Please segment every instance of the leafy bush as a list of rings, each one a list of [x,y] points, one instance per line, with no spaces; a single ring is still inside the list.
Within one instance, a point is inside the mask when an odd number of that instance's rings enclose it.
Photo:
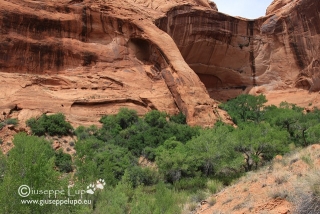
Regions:
[[[155,161],[156,154],[155,149],[147,146],[142,152],[142,155],[146,158],[151,161]]]
[[[159,180],[159,176],[157,172],[158,171],[153,170],[149,168],[142,168],[138,166],[134,166],[127,169],[124,175],[124,180],[130,183],[134,188],[140,185],[143,185],[148,186],[156,184]]]
[[[197,167],[192,166],[192,162],[189,162],[188,151],[186,147],[180,142],[176,140],[174,136],[164,142],[164,144],[158,147],[156,152],[157,156],[156,158],[156,162],[159,168],[159,172],[163,174],[167,182],[173,183],[178,181],[184,177],[194,176],[197,169]]]
[[[166,117],[166,113],[157,111],[156,110],[152,110],[145,115],[144,120],[149,126],[153,127],[157,127],[162,128],[167,124]]]
[[[107,187],[107,190],[102,192],[101,193],[99,200],[95,201],[94,199],[93,203],[94,211],[90,212],[91,213],[104,213],[117,214],[121,214],[130,213],[128,209],[127,203],[129,199],[128,195],[126,193],[127,189],[132,189],[124,184],[120,183],[113,188]]]
[[[187,125],[179,124],[167,121],[165,113],[153,110],[147,113],[144,118],[137,118],[134,116],[130,120],[126,119],[125,121],[133,121],[125,124],[131,124],[131,125],[123,129],[119,122],[124,115],[134,115],[133,113],[125,109],[121,109],[120,112],[122,116],[116,115],[103,116],[100,121],[103,123],[103,127],[97,132],[96,137],[100,140],[121,146],[129,149],[136,156],[144,155],[150,156],[151,161],[155,159],[155,153],[151,150],[163,144],[168,139],[175,136],[177,140],[185,143],[193,137],[199,134],[199,127],[191,127]],[[88,136],[88,134],[84,134],[82,135]]]
[[[31,209],[35,213],[54,213],[55,207],[51,206],[46,206],[45,208],[35,204],[20,204],[21,197],[16,193],[20,185],[25,184],[35,189],[55,189],[63,184],[59,178],[58,180],[59,173],[54,170],[54,152],[49,142],[41,138],[33,136],[28,136],[24,133],[20,133],[15,135],[13,141],[15,146],[10,151],[7,160],[7,167],[4,174],[5,174],[3,182],[0,188],[0,202],[2,213],[31,213]],[[27,198],[36,200],[39,199],[43,199],[43,195],[32,194]]]
[[[87,139],[79,141],[75,144],[76,156],[77,174],[78,178],[84,181],[91,182],[91,180],[99,178],[104,178],[108,185],[116,185],[117,183],[122,177],[127,169],[132,167],[132,166],[136,165],[136,159],[132,155],[130,151],[125,148],[115,145],[111,144],[107,144],[93,137]]]
[[[119,114],[113,115],[109,115],[103,116],[100,120],[100,121],[103,125],[105,129],[118,129],[119,126],[121,129],[125,129],[129,127],[138,121],[138,116],[136,111],[126,108],[121,108],[118,113]]]
[[[178,201],[179,199],[175,193],[175,192],[169,189],[167,189],[164,183],[161,182],[156,185],[155,201],[154,204],[155,209],[153,213],[157,214],[164,213],[180,213],[181,211]]]
[[[65,121],[65,117],[63,114],[60,113],[51,115],[48,116],[44,114],[37,120],[34,118],[29,119],[26,123],[31,129],[33,133],[34,134],[40,136],[45,135],[46,133],[52,136],[57,135],[61,136],[62,135],[67,135],[72,133],[73,129],[73,128],[70,123],[69,123]]]
[[[180,114],[170,116],[170,121],[175,123],[182,124],[186,124],[186,116],[181,112],[178,113]]]
[[[75,129],[75,133],[78,139],[79,140],[83,140],[89,138],[89,137],[97,135],[98,131],[98,128],[95,126],[93,125],[89,127],[80,126]]]
[[[58,168],[60,172],[64,172],[68,173],[73,171],[72,164],[72,160],[71,155],[64,153],[62,149],[59,149],[55,154],[55,164]]]
[[[0,185],[1,187],[1,182],[2,184],[4,178],[4,174],[6,170],[7,166],[7,160],[5,156],[1,151],[0,153]],[[0,140],[1,142],[1,138]]]
[[[178,190],[188,190],[195,191],[200,189],[204,189],[206,186],[207,179],[203,177],[197,177],[193,178],[184,178],[180,180],[175,182],[174,185],[175,189]]]

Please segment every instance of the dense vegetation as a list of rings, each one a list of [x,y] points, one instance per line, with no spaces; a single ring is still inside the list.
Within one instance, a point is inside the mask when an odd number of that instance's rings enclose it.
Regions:
[[[72,157],[59,150],[55,152],[44,138],[22,134],[16,135],[14,139],[15,147],[10,151],[8,157],[0,156],[0,204],[5,213],[129,213],[179,213],[182,209],[181,205],[187,200],[195,202],[199,202],[205,198],[200,190],[206,189],[213,193],[219,190],[222,184],[227,185],[247,171],[254,170],[272,159],[275,155],[287,153],[292,147],[306,146],[320,141],[320,110],[304,113],[303,109],[291,104],[283,103],[279,107],[273,106],[265,106],[266,100],[264,96],[242,95],[220,106],[232,116],[237,128],[218,122],[215,127],[208,129],[187,126],[184,114],[170,116],[160,111],[151,111],[143,117],[138,117],[137,112],[125,108],[115,115],[106,115],[101,118],[101,129],[95,126],[85,127],[81,126],[74,130],[78,140],[75,145],[76,154]],[[58,189],[65,188],[69,180],[75,181],[75,187],[84,189],[99,178],[104,178],[106,191],[102,191],[91,197],[93,204],[80,206],[22,205],[17,190],[20,185],[27,184],[35,189]],[[51,135],[65,135],[73,133],[73,129],[62,114],[48,116],[44,115],[37,120],[33,118],[27,121],[27,125],[31,127],[33,134],[38,136]],[[145,167],[137,162],[140,157],[146,158],[151,166]]]
[[[27,121],[27,125],[31,128],[33,134],[37,135],[38,136],[42,136],[46,134],[48,134],[52,136],[55,135],[59,135],[59,136],[71,134],[73,130],[73,128],[69,123],[65,121],[65,117],[63,114],[59,113],[55,114],[47,116],[48,115],[44,114],[38,119],[32,118]]]

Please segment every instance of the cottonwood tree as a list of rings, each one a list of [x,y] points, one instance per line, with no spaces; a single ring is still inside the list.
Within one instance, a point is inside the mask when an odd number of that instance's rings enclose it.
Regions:
[[[252,121],[257,122],[259,123],[263,118],[263,107],[264,105],[267,101],[265,95],[262,94],[258,96],[255,96],[246,94],[242,94],[226,103],[221,105],[221,107],[227,111],[233,119],[236,124],[238,124],[242,122]]]
[[[275,155],[279,154],[283,154],[288,148],[288,132],[279,130],[272,127],[267,123],[256,124],[248,123],[238,128],[235,133],[236,134],[235,143],[235,150],[243,154],[245,158],[245,163],[244,165],[245,171],[249,171],[253,169],[253,167],[257,168],[259,164],[264,160],[271,160]]]

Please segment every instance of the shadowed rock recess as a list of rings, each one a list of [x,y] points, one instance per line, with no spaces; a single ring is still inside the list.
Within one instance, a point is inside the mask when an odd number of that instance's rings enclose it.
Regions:
[[[114,114],[122,107],[134,108],[141,115],[150,110],[155,109],[173,114],[181,111],[187,115],[187,120],[190,125],[212,126],[220,117],[214,100],[227,100],[254,87],[267,91],[295,87],[299,87],[312,91],[319,90],[320,86],[319,66],[320,2],[312,0],[276,0],[268,7],[266,16],[256,20],[249,20],[238,17],[232,17],[218,12],[215,3],[204,0],[129,0],[117,1],[63,0],[51,1],[1,0],[0,17],[0,109],[5,116],[14,112],[21,113],[25,110],[47,113],[62,111],[73,124],[89,124],[97,121],[103,114]]]

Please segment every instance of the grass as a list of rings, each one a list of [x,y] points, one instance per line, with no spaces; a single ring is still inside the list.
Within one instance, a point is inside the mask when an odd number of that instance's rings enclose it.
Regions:
[[[211,197],[208,202],[210,206],[214,206],[216,203],[216,199],[217,198]]]
[[[239,210],[246,207],[246,205],[243,201],[243,203],[240,203],[233,207],[233,210]]]
[[[270,194],[269,192],[269,196],[274,199],[280,198],[281,199],[286,199],[289,195],[288,191],[283,189],[282,190],[280,189],[276,189],[276,190],[271,192]]]
[[[221,181],[215,180],[209,180],[207,183],[207,187],[210,193],[213,194],[214,194],[221,191],[223,189],[223,185]]]
[[[18,124],[18,120],[15,118],[9,118],[1,122],[0,123],[0,129],[1,129],[7,125],[12,125],[16,126]]]
[[[288,180],[289,175],[278,175],[280,176],[276,176],[275,179],[275,183],[279,185],[286,183]]]
[[[231,203],[229,202],[233,201],[233,198],[229,198],[221,204],[224,204],[222,205],[226,204]]]
[[[293,213],[302,214],[316,214],[320,213],[320,167],[315,164],[315,161],[320,159],[320,149],[315,149],[312,145],[305,150],[299,153],[302,161],[308,164],[309,168],[305,175],[306,176],[300,176],[296,183],[294,189],[296,190],[291,193],[291,201],[293,205],[295,205]]]
[[[304,195],[300,195],[299,199],[295,201],[295,203],[296,205],[293,213],[300,214],[319,214],[320,212],[320,197],[316,197],[306,194],[302,194]]]
[[[226,187],[221,195],[223,199],[219,200],[220,193],[214,197],[207,199],[209,204],[214,203],[209,201],[213,198],[216,199],[219,206],[215,205],[214,208],[214,213],[221,213],[218,211],[224,209],[224,213],[233,213],[236,211],[241,211],[250,213],[257,208],[257,202],[251,188],[253,186],[257,186],[256,183],[261,189],[261,191],[265,191],[266,201],[277,199],[282,199],[290,202],[293,207],[290,211],[293,213],[301,214],[309,213],[311,214],[320,213],[320,168],[317,163],[320,161],[320,150],[319,146],[314,145],[306,148],[294,148],[294,150],[287,154],[281,159],[274,160],[262,168],[257,171],[247,173],[236,182],[234,188]],[[215,194],[223,188],[218,180],[211,180],[207,182],[207,189],[211,194]],[[243,195],[242,199],[237,198],[236,192],[238,192]],[[235,192],[234,190],[240,190]]]
[[[14,125],[14,126],[18,124],[18,119],[14,118],[10,118],[6,120],[5,119],[5,123],[8,125]]]
[[[197,209],[198,205],[197,203],[193,202],[188,205],[188,210],[191,211],[195,211]]]
[[[305,154],[307,155],[303,155],[301,158],[302,162],[303,161],[310,166],[312,166],[312,162],[313,162],[310,156],[310,154]]]
[[[192,202],[196,202],[198,203],[206,199],[207,195],[206,193],[200,190],[198,191],[193,195],[191,196],[191,200]]]

